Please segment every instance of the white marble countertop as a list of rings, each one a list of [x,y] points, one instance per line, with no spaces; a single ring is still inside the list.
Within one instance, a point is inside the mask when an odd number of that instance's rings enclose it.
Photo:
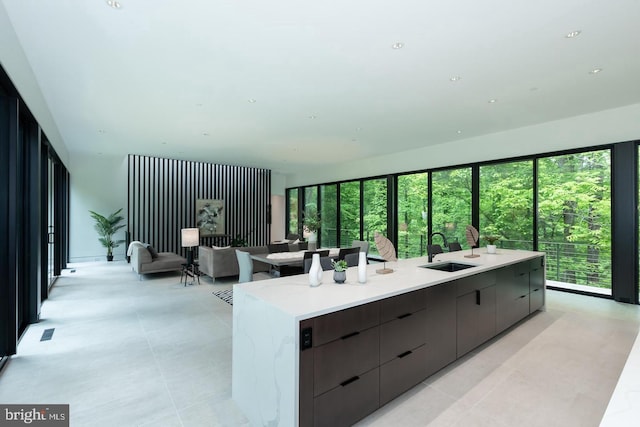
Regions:
[[[308,275],[304,274],[235,285],[234,289],[239,290],[248,297],[256,298],[270,305],[297,320],[301,320],[336,311],[449,281],[541,256],[545,253],[519,250],[500,250],[495,254],[487,254],[485,248],[474,249],[474,253],[481,256],[474,258],[465,258],[472,252],[468,250],[435,255],[434,263],[450,260],[476,266],[456,272],[446,272],[422,268],[419,266],[427,264],[427,257],[415,258],[386,263],[386,267],[395,270],[389,274],[377,274],[376,269],[382,268],[382,264],[376,263],[367,265],[367,282],[361,285],[357,280],[357,267],[347,268],[347,280],[345,284],[335,284],[332,278],[332,271],[324,271],[322,285],[313,288],[309,286]]]
[[[636,339],[613,393],[600,425],[600,427],[612,427],[635,426],[639,425],[638,414],[640,406],[640,334]]]

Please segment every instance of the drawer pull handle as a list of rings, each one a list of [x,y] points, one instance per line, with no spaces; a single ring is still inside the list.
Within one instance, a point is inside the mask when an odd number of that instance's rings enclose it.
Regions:
[[[540,290],[541,289],[537,288],[532,291],[535,292],[536,292]]]
[[[521,295],[523,296],[519,297],[521,299],[526,297],[526,295]]]
[[[360,377],[359,376],[355,376],[341,383],[339,384],[344,387],[360,379]]]
[[[403,358],[413,353],[411,352],[413,351],[407,351],[397,356],[399,358]]]
[[[353,332],[349,334],[343,336],[340,338],[344,340],[350,338],[354,336],[359,335],[359,332],[355,331],[357,332]]]
[[[481,299],[480,290],[477,290],[475,291],[476,295],[476,305],[481,305]]]
[[[411,316],[412,313],[406,313],[397,317],[399,319],[401,319]]]

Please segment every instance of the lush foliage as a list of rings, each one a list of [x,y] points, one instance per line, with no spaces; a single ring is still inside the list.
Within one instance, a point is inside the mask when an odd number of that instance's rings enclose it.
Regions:
[[[95,221],[94,227],[98,234],[100,243],[107,249],[107,256],[113,256],[113,249],[125,242],[125,240],[117,239],[113,239],[113,235],[126,226],[120,223],[125,219],[121,214],[122,208],[106,217],[96,212],[90,210],[90,215]]]
[[[334,270],[339,272],[341,271],[345,271],[347,268],[347,262],[344,260],[332,260],[331,262],[334,269]]]
[[[533,250],[534,232],[537,233],[538,249],[547,253],[547,279],[607,288],[611,287],[611,228],[610,153],[608,149],[539,159],[537,163],[537,193],[534,198],[534,161],[528,160],[480,166],[479,197],[479,231],[482,237],[480,245],[484,245],[498,237],[497,244],[504,248]],[[458,241],[466,249],[465,227],[471,223],[472,189],[471,167],[434,171],[431,176],[432,187],[431,216],[429,218],[429,203],[428,172],[400,175],[397,179],[397,228],[398,232],[397,253],[400,258],[424,256],[428,239],[427,232],[430,221],[433,232],[443,233],[449,241]],[[387,198],[387,179],[371,179],[304,188],[320,189],[323,227],[321,245],[350,247],[352,240],[368,240],[375,251],[374,231],[386,234],[388,209]],[[537,203],[538,222],[534,225],[535,199]],[[441,244],[440,237],[434,237],[433,243]],[[337,231],[338,217],[340,226]]]

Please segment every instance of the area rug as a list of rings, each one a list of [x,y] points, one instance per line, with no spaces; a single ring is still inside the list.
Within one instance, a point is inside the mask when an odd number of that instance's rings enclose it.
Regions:
[[[214,291],[213,294],[224,301],[231,305],[233,305],[233,290],[231,289],[225,289],[227,290]]]

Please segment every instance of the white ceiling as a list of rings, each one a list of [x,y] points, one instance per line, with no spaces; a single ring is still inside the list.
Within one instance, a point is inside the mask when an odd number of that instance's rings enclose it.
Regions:
[[[5,8],[68,151],[123,155],[129,153],[268,168],[281,173],[299,173],[310,167],[427,146],[636,103],[640,103],[640,0],[327,0],[316,2],[305,0],[182,0],[120,0],[121,9],[111,8],[105,0],[1,0]],[[565,34],[580,29],[580,36],[568,39]],[[404,44],[400,50],[391,48],[397,42]]]

